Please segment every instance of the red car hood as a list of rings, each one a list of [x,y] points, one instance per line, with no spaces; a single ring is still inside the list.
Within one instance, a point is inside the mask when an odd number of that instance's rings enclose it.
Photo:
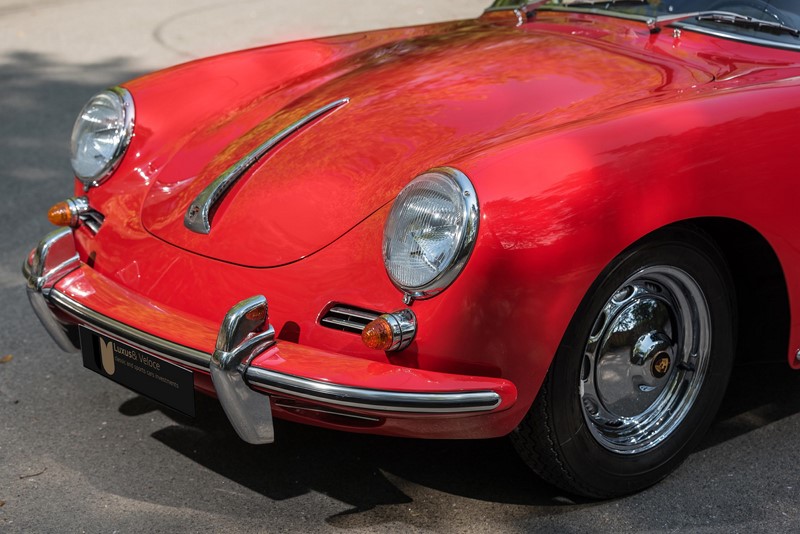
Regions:
[[[667,55],[648,53],[644,49],[574,35],[568,28],[513,29],[499,26],[450,27],[449,33],[417,37],[368,50],[298,78],[206,128],[199,127],[185,145],[192,159],[207,158],[195,175],[186,176],[186,156],[167,164],[150,190],[142,211],[143,224],[151,233],[172,244],[222,261],[267,268],[295,261],[324,248],[395,197],[399,190],[419,173],[431,167],[452,163],[463,155],[514,138],[585,119],[632,102],[656,98],[708,81],[712,77]],[[184,227],[184,216],[190,203],[228,167],[286,126],[329,103],[348,97],[350,102],[306,126],[273,149],[232,186],[212,214],[210,234],[198,234]],[[225,150],[207,154],[189,147],[202,145],[215,135],[230,137]],[[275,113],[275,101],[282,102]]]

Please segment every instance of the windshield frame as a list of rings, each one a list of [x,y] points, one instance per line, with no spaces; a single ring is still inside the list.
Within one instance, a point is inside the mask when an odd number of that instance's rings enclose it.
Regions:
[[[667,27],[694,32],[743,43],[794,51],[800,51],[800,38],[797,44],[760,37],[752,34],[746,34],[735,30],[740,28],[733,26],[728,30],[721,26],[708,26],[688,19],[667,24]],[[588,14],[641,22],[646,26],[648,22],[653,21],[656,17],[597,7],[583,6],[575,7],[545,3],[535,7],[535,11],[547,11]],[[511,10],[531,10],[531,5],[539,3],[534,1],[516,0],[494,0],[485,12]],[[670,17],[680,13],[669,13]],[[603,2],[598,5],[605,5]]]

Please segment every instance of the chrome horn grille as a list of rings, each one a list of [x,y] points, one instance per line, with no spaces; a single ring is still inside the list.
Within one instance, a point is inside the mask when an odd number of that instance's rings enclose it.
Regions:
[[[359,334],[361,334],[366,325],[378,317],[382,313],[358,308],[354,308],[338,304],[332,307],[324,313],[320,321],[321,325],[329,328]]]

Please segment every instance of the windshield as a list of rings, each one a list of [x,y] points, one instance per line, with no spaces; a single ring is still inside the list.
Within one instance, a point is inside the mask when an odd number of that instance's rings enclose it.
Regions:
[[[642,20],[658,27],[663,23],[697,31],[760,43],[800,49],[800,0],[563,0],[516,2],[509,0],[497,0],[495,7],[526,4],[540,10],[557,10],[589,12]],[[685,17],[680,16],[700,12],[704,15]]]

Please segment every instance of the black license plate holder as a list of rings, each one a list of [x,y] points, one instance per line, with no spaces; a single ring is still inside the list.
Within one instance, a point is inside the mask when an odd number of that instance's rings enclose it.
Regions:
[[[194,388],[194,377],[192,371],[168,361],[145,350],[142,350],[116,338],[101,334],[84,327],[80,327],[80,337],[84,368],[85,367],[133,391],[186,415],[194,417],[195,413]]]

